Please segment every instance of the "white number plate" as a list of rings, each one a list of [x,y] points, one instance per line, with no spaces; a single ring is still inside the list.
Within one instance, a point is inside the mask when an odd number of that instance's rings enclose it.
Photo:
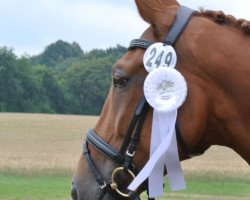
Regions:
[[[149,47],[145,52],[143,59],[143,61],[145,68],[148,72],[150,72],[155,69],[161,67],[166,67],[175,68],[175,67],[177,60],[177,56],[175,51],[172,46],[168,45],[164,45],[163,43],[155,43]]]

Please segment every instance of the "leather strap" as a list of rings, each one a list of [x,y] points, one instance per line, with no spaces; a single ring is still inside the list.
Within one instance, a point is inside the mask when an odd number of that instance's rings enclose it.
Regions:
[[[129,143],[128,149],[125,155],[125,162],[123,166],[124,171],[125,170],[128,170],[132,163],[136,149],[138,143],[140,139],[142,127],[145,119],[148,108],[148,104],[144,96],[143,96],[136,110],[135,115],[139,115],[139,118],[134,135],[131,137],[131,141]]]
[[[195,11],[187,7],[183,6],[181,6],[178,11],[174,22],[170,30],[167,34],[166,38],[164,41],[165,44],[169,45],[174,46],[174,44],[185,28],[188,23],[188,22]]]
[[[135,48],[139,48],[146,49],[151,45],[154,43],[150,41],[145,39],[135,39],[131,41],[129,46],[128,49],[129,50],[131,50]]]
[[[104,193],[106,191],[107,185],[106,181],[104,180],[102,176],[92,159],[90,155],[90,152],[88,148],[88,142],[86,141],[83,145],[83,152],[84,156],[87,161],[90,168],[97,182],[99,183],[100,187]]]
[[[147,103],[145,97],[143,96],[140,101],[135,111],[133,118],[127,131],[127,133],[124,139],[122,146],[120,150],[120,154],[123,154],[124,155],[127,148],[130,142],[132,133],[133,133],[135,127],[141,113]]]
[[[141,200],[139,196],[136,192],[132,191],[130,191],[129,194],[130,198],[134,200]]]
[[[97,135],[93,129],[90,129],[87,134],[86,139],[88,143],[89,143],[97,150],[105,156],[112,160],[113,161],[118,164],[123,165],[125,161],[125,157],[121,154],[113,147],[107,143],[101,138]]]
[[[178,124],[176,122],[175,127],[177,141],[180,146],[182,150],[185,154],[185,155],[189,155],[190,153],[190,151],[184,139],[183,138],[183,137],[179,128]]]
[[[196,11],[184,6],[181,6],[178,11],[174,22],[169,32],[168,32],[164,41],[165,44],[173,46],[185,28],[189,21],[191,17]],[[140,48],[147,49],[151,44],[152,46],[153,42],[145,39],[135,39],[131,41],[129,46],[128,49],[129,50],[136,48]]]

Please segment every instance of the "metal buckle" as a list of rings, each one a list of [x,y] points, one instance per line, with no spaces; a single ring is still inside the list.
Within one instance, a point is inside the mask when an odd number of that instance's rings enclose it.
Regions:
[[[133,157],[135,153],[135,152],[134,150],[131,154],[128,149],[126,153],[126,154],[131,157]]]
[[[123,168],[124,167],[119,167],[115,169],[112,173],[111,180],[111,185],[110,183],[111,188],[117,192],[117,193],[123,197],[129,198],[129,194],[124,193],[118,189],[118,186],[116,182],[115,181],[116,174],[120,172],[124,173]],[[130,170],[128,169],[127,171],[130,176],[134,179],[135,177],[134,173]]]
[[[103,184],[100,185],[100,188],[103,189],[108,185],[106,183],[103,179]]]

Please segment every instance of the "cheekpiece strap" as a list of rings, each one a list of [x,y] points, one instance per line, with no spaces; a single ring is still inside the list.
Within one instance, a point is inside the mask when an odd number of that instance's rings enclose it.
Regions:
[[[170,28],[169,32],[167,33],[163,43],[167,45],[174,46],[179,37],[186,27],[189,21],[192,16],[196,11],[187,7],[183,6],[181,6],[178,10],[173,24]],[[135,39],[131,41],[128,50],[132,50],[136,48],[141,48],[146,50],[148,47],[155,43],[155,42],[150,41],[142,38],[140,39]],[[189,150],[180,132],[178,125],[177,124],[175,125],[176,135],[178,142],[185,154],[189,155]],[[136,197],[132,198],[134,194],[135,193],[131,192],[130,196],[132,199],[136,199]]]

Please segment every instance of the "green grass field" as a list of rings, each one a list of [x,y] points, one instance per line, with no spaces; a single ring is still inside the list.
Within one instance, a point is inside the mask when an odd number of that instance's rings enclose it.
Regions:
[[[70,183],[70,176],[47,176],[49,175],[33,176],[15,175],[0,173],[0,199],[6,199],[26,200],[31,199],[29,200],[37,199],[42,200],[53,199],[69,199]]]
[[[88,116],[52,115],[24,114],[18,114],[0,113],[0,200],[70,200],[70,194],[71,178],[80,155],[85,132],[89,127],[93,127],[99,118]],[[165,188],[165,196],[158,199],[189,200],[212,200],[216,199],[225,200],[250,200],[250,171],[249,165],[230,149],[219,147],[213,147],[201,157],[191,159],[182,163],[183,169],[187,183],[187,190],[179,192],[170,192],[167,184]],[[145,194],[142,194],[142,199],[146,199]]]
[[[31,200],[36,199],[45,200],[49,199],[58,200],[64,200],[69,199],[70,185],[71,176],[66,174],[49,175],[45,173],[44,175],[19,175],[11,173],[0,173],[0,199]],[[197,177],[194,179],[190,177],[187,177],[187,190],[180,192],[171,192],[167,184],[165,187],[165,195],[162,199],[202,199],[206,200],[221,199],[235,200],[240,199],[250,199],[250,181],[238,180],[233,179],[221,180],[207,180],[204,176],[201,180],[201,177]],[[144,193],[142,198],[146,200],[146,196]]]

